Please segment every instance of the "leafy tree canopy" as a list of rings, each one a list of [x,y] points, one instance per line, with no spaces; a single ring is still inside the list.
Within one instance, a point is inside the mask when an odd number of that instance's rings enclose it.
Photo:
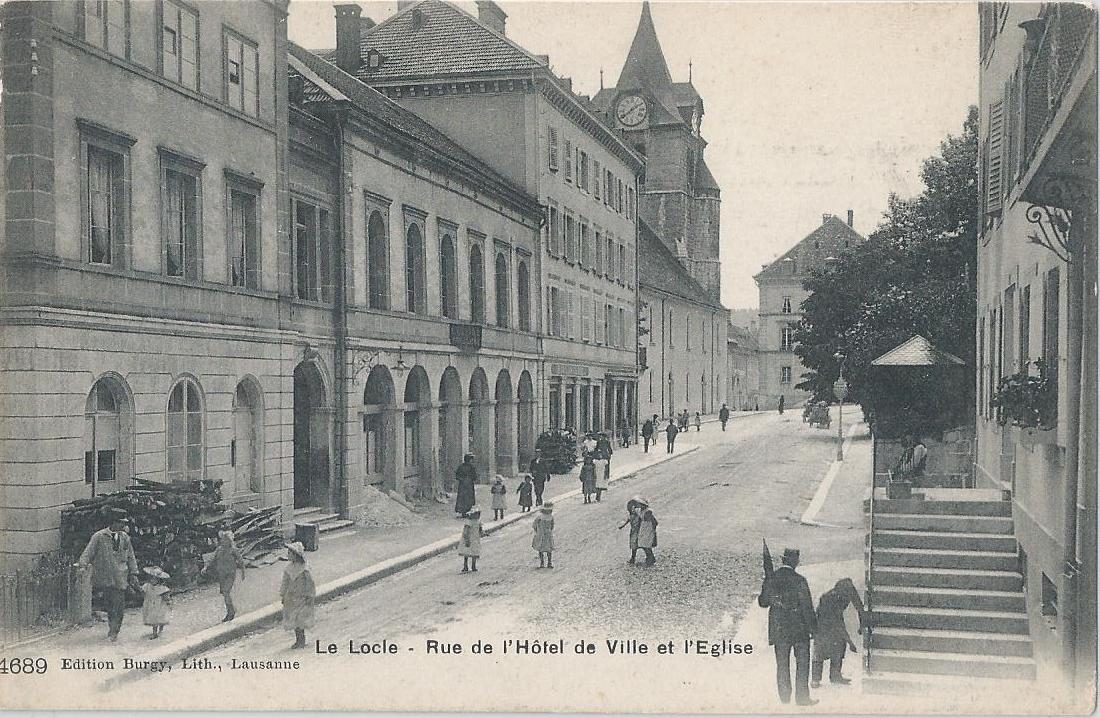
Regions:
[[[917,197],[906,200],[891,193],[881,224],[864,242],[844,251],[836,261],[813,271],[803,284],[811,295],[802,303],[803,320],[796,333],[797,351],[808,371],[799,387],[822,399],[832,398],[831,386],[839,375],[838,353],[846,357],[845,371],[851,400],[861,403],[867,418],[884,428],[889,413],[890,434],[907,432],[918,426],[928,430],[956,425],[972,407],[973,370],[881,372],[873,382],[870,361],[918,333],[973,366],[976,299],[974,288],[978,226],[977,161],[978,110],[971,106],[961,134],[948,136],[941,144],[939,154],[924,161],[921,172],[924,189]],[[908,417],[899,426],[898,413]]]

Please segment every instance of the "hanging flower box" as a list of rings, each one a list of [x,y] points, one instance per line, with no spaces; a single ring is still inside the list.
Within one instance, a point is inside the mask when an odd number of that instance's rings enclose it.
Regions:
[[[1041,359],[1031,363],[1038,369],[1038,376],[1032,374],[1027,367],[1013,375],[1002,378],[991,401],[997,412],[997,423],[1002,426],[1010,425],[1021,429],[1021,440],[1028,431],[1051,434],[1057,423],[1057,380],[1051,377],[1045,362]]]

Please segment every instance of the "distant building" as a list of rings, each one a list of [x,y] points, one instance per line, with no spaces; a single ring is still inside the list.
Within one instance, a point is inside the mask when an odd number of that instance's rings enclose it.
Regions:
[[[639,415],[641,422],[653,415],[668,417],[687,409],[692,416],[698,411],[703,414],[715,413],[728,398],[725,382],[727,357],[726,334],[728,311],[709,296],[644,220],[640,225],[640,274],[642,322],[650,332],[640,338],[640,355],[644,360],[639,385]]]
[[[796,388],[806,370],[795,352],[794,335],[801,318],[801,303],[809,294],[803,287],[803,281],[812,269],[819,268],[848,248],[864,240],[852,227],[853,213],[849,209],[847,223],[832,214],[824,213],[821,225],[780,257],[764,267],[754,278],[759,288],[759,317],[758,340],[760,355],[758,398],[761,410],[775,408],[782,396],[788,408],[810,398],[810,393]]]
[[[727,374],[726,401],[731,411],[746,411],[756,409],[760,380],[760,353],[758,344],[756,322],[747,328],[738,326],[731,323],[727,326]]]
[[[1078,684],[1076,695],[1096,694],[1096,513],[1097,277],[1096,91],[1097,17],[1090,5],[1069,3],[1028,4],[980,2],[980,194],[982,223],[978,252],[977,343],[977,446],[975,468],[978,485],[1010,492],[1030,629],[1040,676],[1060,673]],[[1028,430],[1007,419],[1008,409],[994,406],[997,389],[1006,377],[1038,376],[1037,360],[1047,363],[1051,408],[1043,418],[1044,426]]]

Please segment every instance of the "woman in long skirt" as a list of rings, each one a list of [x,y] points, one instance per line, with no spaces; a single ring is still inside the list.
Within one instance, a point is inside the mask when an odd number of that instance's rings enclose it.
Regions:
[[[540,512],[533,521],[533,533],[532,546],[539,554],[540,568],[553,568],[552,559],[552,553],[554,549],[553,536],[554,520],[552,516],[553,503],[548,501],[540,508]]]
[[[305,629],[312,627],[314,623],[314,604],[316,592],[315,584],[306,562],[304,546],[299,541],[287,544],[289,562],[283,573],[280,592],[283,608],[283,627],[294,632],[296,641],[290,648],[297,649],[305,647]]]
[[[581,488],[584,499],[583,503],[591,503],[592,494],[595,493],[595,467],[593,458],[591,454],[586,454],[584,458],[584,462],[581,469],[580,476]]]
[[[608,456],[598,449],[593,460],[594,469],[593,473],[594,477],[593,487],[596,501],[600,503],[602,495],[609,487]]]

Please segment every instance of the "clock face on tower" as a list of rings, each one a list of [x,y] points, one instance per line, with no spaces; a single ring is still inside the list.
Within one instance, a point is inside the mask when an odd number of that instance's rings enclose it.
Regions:
[[[648,108],[644,99],[638,95],[628,95],[619,100],[616,109],[616,116],[619,122],[625,126],[630,127],[634,127],[640,124],[646,119],[648,112]]]

